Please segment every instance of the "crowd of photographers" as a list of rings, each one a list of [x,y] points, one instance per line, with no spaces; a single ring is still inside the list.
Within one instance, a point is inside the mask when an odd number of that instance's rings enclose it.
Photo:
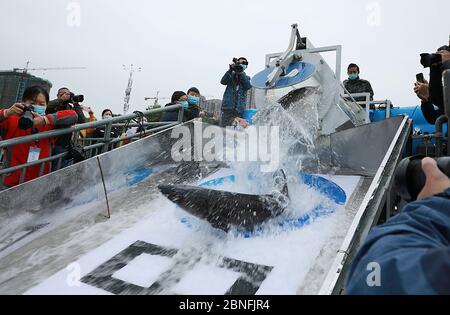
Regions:
[[[9,108],[0,110],[0,140],[7,140],[36,134],[59,128],[64,128],[97,120],[91,107],[83,106],[84,96],[72,93],[69,88],[64,87],[59,89],[55,100],[50,101],[48,92],[40,86],[27,87],[23,95],[22,101],[13,105]],[[2,151],[1,160],[4,167],[6,162],[9,169],[14,167],[60,155],[65,157],[51,162],[46,162],[42,168],[40,163],[35,166],[28,166],[21,181],[21,169],[4,176],[3,180],[0,184],[0,191],[17,185],[21,182],[26,182],[41,176],[81,161],[86,158],[81,144],[74,139],[73,134],[71,133],[54,138],[50,138],[13,146],[11,152],[7,155],[5,150]],[[183,122],[199,117],[207,116],[206,112],[200,110],[200,91],[194,87],[186,92],[175,92],[171,103],[165,106],[181,104],[183,108]],[[139,122],[141,127],[128,127],[126,123],[124,128],[112,126],[110,132],[110,139],[116,139],[126,136],[131,136],[141,134],[152,128],[146,126],[147,118],[143,116]],[[91,143],[101,142],[105,138],[106,126],[95,128],[89,128],[80,132],[81,138],[90,139]],[[178,109],[164,113],[162,117],[158,117],[151,121],[178,121]],[[103,121],[115,117],[111,109],[104,109],[101,115]],[[123,141],[112,147],[115,147],[129,143],[129,141]]]

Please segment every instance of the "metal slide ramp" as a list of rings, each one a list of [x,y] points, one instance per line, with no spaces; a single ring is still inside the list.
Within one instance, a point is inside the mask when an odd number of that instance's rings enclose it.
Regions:
[[[410,128],[410,121],[405,117],[395,117],[388,120],[343,131],[320,138],[318,144],[322,173],[318,174],[312,170],[295,188],[296,202],[305,208],[295,215],[251,235],[237,232],[224,233],[189,215],[164,198],[157,190],[159,184],[188,183],[224,189],[236,174],[222,163],[174,163],[171,157],[171,149],[177,140],[171,138],[171,130],[164,131],[121,148],[9,190],[0,193],[0,293],[7,294],[286,294],[325,294],[340,293],[353,255],[371,227],[377,222],[387,198],[394,169],[406,143]],[[314,203],[314,198],[328,194],[329,200],[325,209]],[[197,122],[191,122],[184,125],[192,129]],[[336,188],[332,194],[323,185]]]

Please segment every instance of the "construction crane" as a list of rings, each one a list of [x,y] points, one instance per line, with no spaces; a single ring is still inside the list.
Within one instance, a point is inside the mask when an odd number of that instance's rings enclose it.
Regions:
[[[152,100],[154,100],[154,106],[159,105],[160,105],[159,102],[160,99],[172,99],[169,97],[159,97],[160,91],[157,91],[156,97],[145,97],[145,101]]]
[[[21,73],[26,74],[30,71],[40,71],[59,70],[83,70],[87,68],[83,67],[59,67],[37,68],[29,68],[30,61],[27,61],[26,66],[25,68],[13,68],[13,72],[23,72]],[[23,75],[20,79],[16,95],[16,102],[20,101],[28,83],[28,77]]]
[[[30,61],[28,61],[25,68],[13,68],[13,71],[16,72],[21,72],[25,74],[29,73],[27,72],[30,71],[39,71],[58,70],[83,70],[87,68],[85,67],[56,67],[38,68],[29,68]]]

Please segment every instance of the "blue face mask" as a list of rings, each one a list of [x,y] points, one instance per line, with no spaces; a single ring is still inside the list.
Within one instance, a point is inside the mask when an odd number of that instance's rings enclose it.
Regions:
[[[188,101],[189,105],[198,105],[200,100],[200,98],[198,97],[189,95],[188,97]]]
[[[179,104],[185,109],[187,109],[189,106],[189,102],[187,101],[179,101]]]
[[[354,73],[353,73],[349,75],[349,80],[353,81],[357,79],[358,79],[359,75],[360,74]]]
[[[243,69],[244,72],[248,67],[248,65],[242,64],[241,65]]]
[[[33,111],[37,114],[41,116],[44,116],[46,111],[46,106],[37,105],[33,105],[34,110]]]
[[[106,120],[114,118],[110,115],[105,115],[101,118],[103,118],[103,120]]]

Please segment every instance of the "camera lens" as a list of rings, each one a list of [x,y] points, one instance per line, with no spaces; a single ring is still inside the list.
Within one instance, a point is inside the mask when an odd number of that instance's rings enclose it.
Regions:
[[[24,108],[24,112],[23,114],[20,118],[18,124],[20,129],[25,130],[32,128],[34,124],[34,117],[32,113],[33,107],[31,106],[27,106]]]
[[[429,54],[425,53],[420,55],[421,57],[421,64],[426,68],[430,67],[434,64],[436,64],[442,62],[442,56],[439,54]]]

